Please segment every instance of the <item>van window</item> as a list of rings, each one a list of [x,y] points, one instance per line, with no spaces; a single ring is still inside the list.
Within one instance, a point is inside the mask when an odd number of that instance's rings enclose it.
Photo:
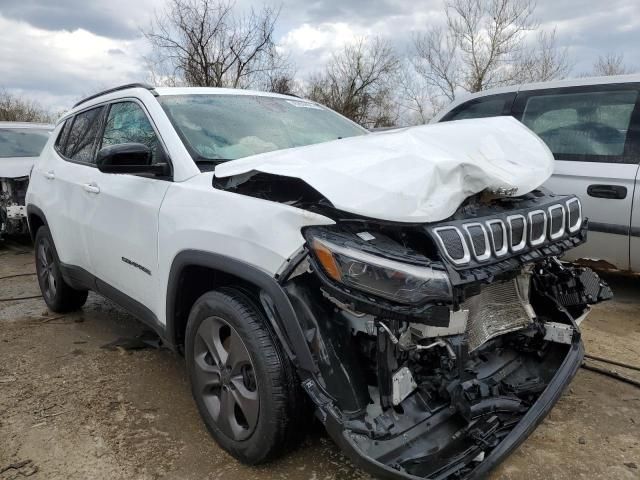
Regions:
[[[637,97],[637,91],[633,90],[568,93],[557,93],[546,95],[531,95],[526,102],[521,121],[542,138],[558,159],[570,159],[587,161],[603,157],[611,157],[609,162],[624,155],[626,138]]]
[[[442,121],[458,120],[467,119],[490,117],[505,115],[509,114],[509,110],[516,93],[508,93],[482,97],[470,100],[460,105],[443,117]]]

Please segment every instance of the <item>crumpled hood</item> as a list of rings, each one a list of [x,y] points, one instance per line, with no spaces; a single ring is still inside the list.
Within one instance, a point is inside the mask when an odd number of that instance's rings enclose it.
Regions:
[[[544,143],[526,127],[511,117],[489,118],[457,121],[401,129],[266,153],[227,162],[216,167],[214,176],[222,178],[258,172],[297,178],[304,181],[323,195],[338,209],[367,217],[390,221],[418,223],[440,221],[452,215],[466,198],[487,189],[516,196],[529,192],[544,183],[553,172],[553,155]]]
[[[38,157],[10,157],[8,158],[0,158],[0,178],[16,178],[28,176],[31,169]]]

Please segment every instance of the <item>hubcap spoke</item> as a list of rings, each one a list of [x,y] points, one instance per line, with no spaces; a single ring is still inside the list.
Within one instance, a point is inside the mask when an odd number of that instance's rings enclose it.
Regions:
[[[205,394],[216,388],[221,386],[221,378],[219,366],[208,364],[206,360],[206,353],[195,356],[195,363],[196,367],[195,371],[198,383]]]
[[[220,398],[220,410],[217,422],[221,430],[228,436],[234,439],[240,439],[243,429],[237,422],[235,414],[235,401],[232,395],[228,389],[224,388],[221,393]]]
[[[242,366],[246,364],[250,364],[250,359],[249,354],[237,333],[233,332],[230,337],[229,342],[229,352],[227,360],[227,366],[230,368],[233,375],[237,374]]]
[[[221,342],[220,333],[223,324],[214,317],[209,317],[202,322],[198,330],[198,334],[206,346],[207,350],[211,355],[216,365],[220,368],[224,366],[228,356],[228,354]]]
[[[230,391],[235,401],[241,410],[250,428],[253,428],[257,423],[259,411],[259,402],[257,390],[251,391],[245,387],[242,375],[231,378],[231,381],[233,387]]]

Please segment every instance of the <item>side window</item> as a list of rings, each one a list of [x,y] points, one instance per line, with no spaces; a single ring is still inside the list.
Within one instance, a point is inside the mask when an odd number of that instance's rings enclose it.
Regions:
[[[599,91],[567,93],[557,92],[546,94],[532,94],[526,97],[521,107],[522,114],[521,121],[539,136],[546,143],[557,159],[585,161],[624,162],[624,157],[627,135],[638,94],[637,90],[622,90],[620,91]]]
[[[66,142],[70,127],[72,122],[72,118],[66,120],[63,125],[56,139],[55,144],[55,148],[58,152],[62,153]]]
[[[99,107],[77,114],[74,119],[63,152],[66,157],[72,160],[85,163],[92,163],[94,158],[94,145],[101,127],[101,114],[104,107]]]
[[[459,120],[466,119],[490,117],[508,115],[512,103],[516,93],[508,93],[506,94],[491,95],[470,100],[456,107],[450,112],[445,115],[441,121]]]
[[[158,138],[146,114],[143,110],[137,103],[126,101],[112,104],[109,111],[107,118],[100,148],[117,144],[128,143],[140,143],[148,146],[152,153],[152,163],[157,163],[159,154]]]

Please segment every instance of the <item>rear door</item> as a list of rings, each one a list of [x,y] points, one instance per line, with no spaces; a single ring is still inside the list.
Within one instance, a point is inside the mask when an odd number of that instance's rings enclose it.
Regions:
[[[519,92],[513,106],[513,114],[544,140],[553,153],[556,160],[554,176],[544,185],[556,194],[576,194],[582,201],[584,215],[589,218],[589,239],[587,243],[569,252],[567,259],[593,259],[623,269],[628,269],[630,265],[630,243],[629,238],[635,182],[638,171],[638,136],[634,133],[638,115],[638,84],[614,84],[525,91]]]
[[[91,205],[91,195],[86,189],[96,170],[92,163],[98,132],[100,131],[104,106],[99,106],[85,110],[66,120],[54,146],[54,151],[46,154],[33,175],[38,175],[40,199],[38,204],[45,212],[58,254],[62,263],[88,270],[90,265],[86,233]]]

